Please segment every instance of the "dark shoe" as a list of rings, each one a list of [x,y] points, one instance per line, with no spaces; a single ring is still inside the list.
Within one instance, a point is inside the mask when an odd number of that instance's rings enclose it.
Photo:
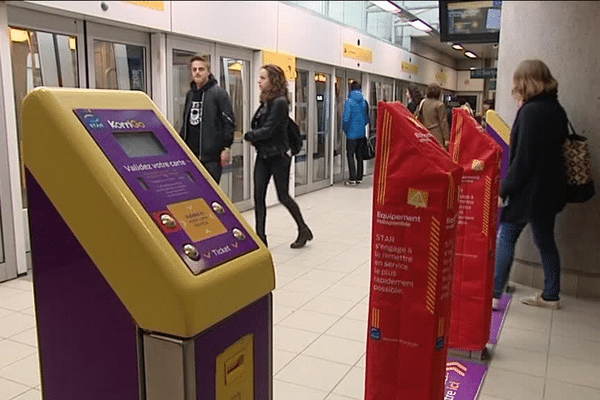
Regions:
[[[296,241],[291,244],[290,247],[295,249],[304,247],[307,241],[309,241],[313,239],[313,235],[309,228],[305,227],[300,229]]]
[[[362,180],[356,180],[356,184],[361,184],[362,182]]]

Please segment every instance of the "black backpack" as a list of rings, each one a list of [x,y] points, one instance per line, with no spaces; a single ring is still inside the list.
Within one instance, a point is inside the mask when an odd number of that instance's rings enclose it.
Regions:
[[[287,131],[289,144],[290,146],[291,154],[295,156],[302,150],[302,146],[303,142],[300,132],[299,126],[297,125],[295,121],[288,116],[288,126]]]

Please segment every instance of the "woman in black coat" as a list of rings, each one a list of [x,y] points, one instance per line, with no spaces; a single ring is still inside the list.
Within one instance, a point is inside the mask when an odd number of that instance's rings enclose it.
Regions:
[[[527,224],[531,225],[535,243],[540,252],[544,273],[544,291],[532,297],[521,299],[524,304],[555,309],[559,309],[560,273],[560,260],[554,237],[555,216],[564,208],[566,201],[567,176],[562,156],[562,144],[568,132],[568,123],[566,113],[557,100],[557,82],[552,76],[547,66],[541,60],[525,60],[518,67],[513,77],[513,94],[521,103],[511,132],[509,166],[501,187],[501,196],[503,203],[496,253],[496,271],[494,289],[495,308],[507,284],[513,259],[515,244],[522,230]]]
[[[298,227],[298,238],[291,244],[291,248],[301,248],[309,241],[313,239],[313,234],[305,222],[297,204],[289,194],[289,178],[292,155],[287,134],[288,122],[288,108],[289,104],[287,82],[284,72],[281,68],[273,64],[261,66],[258,84],[261,91],[260,98],[261,105],[255,113],[251,124],[252,130],[244,135],[244,139],[251,142],[257,151],[257,156],[254,171],[254,194],[256,229],[257,234],[267,246],[267,241],[265,228],[266,220],[266,199],[267,187],[271,177],[273,176],[279,201],[288,209]]]

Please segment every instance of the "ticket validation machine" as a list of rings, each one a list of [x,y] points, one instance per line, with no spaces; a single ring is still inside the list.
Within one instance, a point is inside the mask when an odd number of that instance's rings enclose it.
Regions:
[[[189,150],[148,96],[140,92],[37,88],[25,98],[23,108],[23,135],[32,248],[35,299],[43,399],[48,400],[109,400],[255,400],[272,399],[272,292],[275,284],[271,254]]]

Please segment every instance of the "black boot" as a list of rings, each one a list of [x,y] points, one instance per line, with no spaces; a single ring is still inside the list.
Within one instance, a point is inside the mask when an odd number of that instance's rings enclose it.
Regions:
[[[262,241],[268,249],[268,244],[267,239],[265,234],[257,234]]]
[[[299,233],[297,239],[290,246],[290,247],[295,249],[304,247],[307,241],[309,241],[313,239],[313,235],[310,229],[305,224],[305,226],[299,229]]]

